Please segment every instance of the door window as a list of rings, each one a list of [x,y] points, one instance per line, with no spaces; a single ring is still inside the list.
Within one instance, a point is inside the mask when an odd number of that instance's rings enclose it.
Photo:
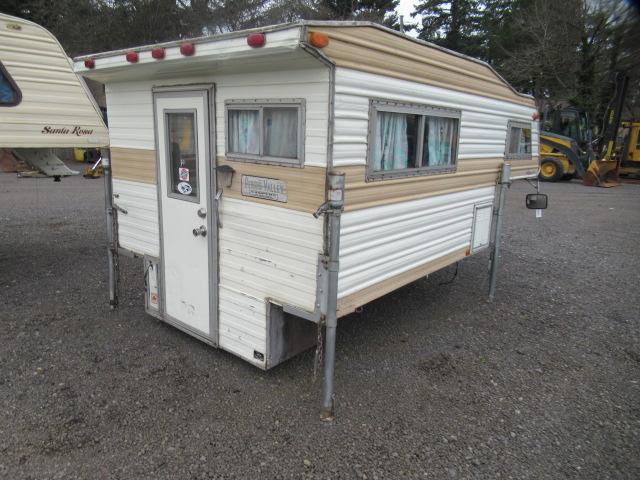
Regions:
[[[170,175],[169,190],[169,196],[198,202],[199,196],[198,173],[196,124],[196,111],[181,112],[166,112],[165,117],[167,129],[167,143]]]

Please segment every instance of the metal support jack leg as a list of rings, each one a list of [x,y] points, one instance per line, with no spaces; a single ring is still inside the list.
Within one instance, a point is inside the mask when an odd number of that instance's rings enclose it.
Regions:
[[[491,257],[490,276],[489,299],[494,300],[497,277],[497,271],[499,262],[500,244],[503,216],[507,190],[511,183],[510,176],[511,168],[511,164],[504,164],[502,168],[499,184],[499,193],[498,206],[495,212],[493,235],[493,248]]]
[[[107,249],[108,263],[109,302],[110,308],[115,309],[118,303],[117,292],[118,275],[117,268],[117,255],[116,214],[115,208],[113,202],[113,194],[111,166],[108,149],[102,149],[102,156],[103,175],[105,184],[105,204],[107,228],[107,235],[108,245]]]
[[[327,309],[325,321],[326,325],[325,332],[323,392],[321,419],[325,421],[332,421],[334,417],[334,382],[337,315],[337,306],[339,259],[340,219],[344,204],[344,189],[345,177],[343,173],[330,172],[328,176],[329,189],[328,194],[328,200],[325,212],[328,217],[327,223],[329,232],[328,253],[329,264],[328,271]]]

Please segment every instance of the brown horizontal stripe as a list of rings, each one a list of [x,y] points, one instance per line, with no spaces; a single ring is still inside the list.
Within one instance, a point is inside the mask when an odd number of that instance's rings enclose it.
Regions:
[[[306,166],[302,168],[251,163],[242,161],[229,160],[222,156],[218,156],[218,165],[231,165],[235,171],[231,187],[224,189],[224,195],[233,198],[311,213],[315,212],[325,199],[326,167]],[[242,195],[241,190],[241,175],[273,178],[286,182],[288,199],[286,203],[261,199]]]
[[[111,156],[111,161],[113,178],[123,180],[152,184],[156,184],[156,174],[155,151],[147,149],[138,149],[115,147],[110,148]]]

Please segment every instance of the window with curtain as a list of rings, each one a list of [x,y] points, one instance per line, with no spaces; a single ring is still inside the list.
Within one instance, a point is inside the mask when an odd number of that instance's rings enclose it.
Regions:
[[[0,106],[14,106],[20,103],[21,99],[21,94],[17,86],[2,64],[0,62]]]
[[[531,132],[531,125],[529,124],[511,122],[509,123],[506,156],[508,158],[530,158],[532,153],[532,147],[531,143],[532,139]]]
[[[378,101],[372,101],[372,113],[369,144],[370,152],[368,177],[373,178],[426,174],[454,170],[455,166],[460,113],[458,111],[424,106]]]
[[[302,141],[303,135],[302,124],[304,116],[302,100],[258,100],[254,101],[230,101],[226,102],[227,130],[226,154],[229,158],[233,159],[272,163],[297,165],[302,163],[303,149]]]

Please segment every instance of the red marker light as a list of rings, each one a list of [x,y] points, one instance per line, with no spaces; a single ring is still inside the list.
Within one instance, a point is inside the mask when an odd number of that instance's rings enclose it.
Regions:
[[[185,43],[180,46],[180,51],[182,55],[189,56],[193,55],[195,52],[195,45],[191,43]]]
[[[139,56],[137,52],[128,52],[126,55],[126,60],[131,63],[137,63],[139,59]]]
[[[250,47],[255,48],[261,47],[265,45],[266,41],[266,35],[263,33],[252,33],[247,36],[247,43]]]
[[[95,60],[93,59],[85,59],[84,62],[85,67],[91,69],[93,69],[95,66]]]
[[[151,51],[151,52],[152,57],[157,60],[166,58],[165,57],[165,49],[163,48],[156,48]]]

